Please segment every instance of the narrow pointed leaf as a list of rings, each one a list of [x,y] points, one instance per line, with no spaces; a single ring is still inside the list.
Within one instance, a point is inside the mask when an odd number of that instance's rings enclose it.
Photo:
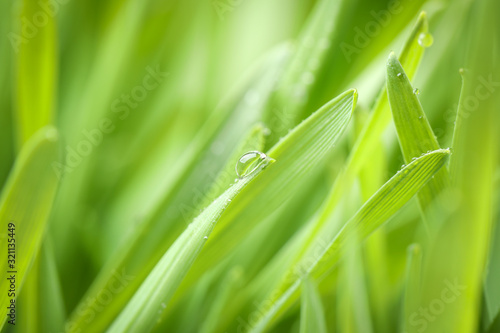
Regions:
[[[147,332],[153,328],[162,311],[166,307],[187,272],[199,254],[219,219],[230,203],[244,187],[257,177],[274,160],[265,156],[258,169],[242,179],[221,195],[194,220],[163,256],[134,295],[125,308],[111,326],[108,332]]]
[[[354,239],[362,241],[378,228],[407,203],[432,177],[445,163],[451,151],[441,149],[424,155],[413,161],[401,170],[373,195],[347,223],[319,256],[310,258],[305,258],[305,262],[312,262],[307,270],[313,277],[321,278],[325,276],[334,268],[347,244]],[[285,285],[275,292],[275,306],[265,313],[251,331],[252,333],[261,332],[297,300],[300,283],[300,278],[293,273],[285,281],[296,281],[290,284]]]
[[[0,219],[2,226],[0,233],[0,247],[6,249],[8,244],[15,243],[15,263],[9,263],[5,260],[0,261],[0,269],[4,272],[15,271],[17,287],[16,298],[32,262],[38,253],[57,188],[58,180],[51,163],[57,163],[59,159],[58,140],[57,132],[52,126],[40,130],[29,140],[21,151],[2,193],[0,204]],[[0,294],[0,307],[5,310],[10,300],[5,292]],[[0,282],[2,290],[8,291],[9,280],[3,278]],[[12,238],[7,230],[10,223],[13,230],[15,242],[7,241]],[[4,323],[7,317],[3,315],[0,320],[0,327]]]

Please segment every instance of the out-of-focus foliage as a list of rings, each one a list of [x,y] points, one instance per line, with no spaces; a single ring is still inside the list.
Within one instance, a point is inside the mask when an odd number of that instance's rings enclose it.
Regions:
[[[339,332],[497,332],[500,326],[499,241],[500,43],[500,3],[496,0],[221,0],[199,1],[118,0],[98,1],[58,0],[14,0],[0,2],[0,117],[1,249],[16,241],[16,296],[8,296],[9,280],[0,282],[1,332]],[[244,153],[255,151],[257,170],[239,178],[234,167]],[[5,315],[12,298],[16,303],[16,326]],[[6,250],[0,257],[0,267],[6,275],[10,264]]]

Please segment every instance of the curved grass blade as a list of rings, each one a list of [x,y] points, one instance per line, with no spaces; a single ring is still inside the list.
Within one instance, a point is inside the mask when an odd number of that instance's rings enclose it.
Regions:
[[[139,286],[141,280],[145,278],[155,264],[182,231],[177,229],[184,226],[183,221],[171,220],[166,212],[170,213],[174,209],[179,209],[175,206],[180,200],[176,200],[179,193],[188,192],[187,200],[192,199],[192,189],[184,191],[191,181],[203,180],[203,174],[200,159],[204,152],[210,150],[210,146],[213,142],[223,139],[220,134],[228,124],[227,117],[234,113],[242,114],[251,113],[255,106],[245,100],[245,96],[250,90],[261,96],[267,96],[273,88],[277,73],[276,67],[280,67],[288,56],[288,51],[281,47],[263,60],[243,85],[239,84],[229,94],[209,121],[201,130],[186,151],[173,166],[162,194],[151,207],[141,229],[133,235],[131,240],[124,242],[111,258],[90,287],[82,301],[73,312],[67,324],[71,332],[76,332],[80,330],[103,330],[110,325],[111,320],[119,313]],[[124,271],[137,278],[128,283],[120,293],[116,295],[103,311],[96,313],[93,308],[98,306],[97,297],[103,290],[111,288],[117,272]],[[135,195],[132,201],[124,201],[117,205],[117,214],[111,218],[119,222],[147,203]],[[161,174],[156,174],[156,179],[165,173],[163,168]],[[122,209],[130,205],[133,209]],[[143,255],[149,259],[145,263]],[[140,177],[141,182],[146,181]],[[140,202],[138,206],[134,201]]]
[[[445,163],[450,151],[441,149],[421,156],[402,169],[378,190],[345,225],[319,256],[311,258],[305,258],[304,262],[311,262],[305,272],[316,278],[322,278],[328,275],[334,267],[345,250],[345,246],[355,239],[362,241],[377,229],[408,202],[430,179]],[[284,281],[296,281],[289,284],[285,284],[275,292],[274,305],[266,312],[252,329],[251,333],[262,332],[278,317],[282,314],[297,300],[300,283],[300,276],[295,276],[296,273],[291,273],[290,277],[285,278]]]
[[[273,212],[288,199],[297,187],[305,180],[316,164],[321,162],[326,153],[331,150],[347,126],[357,99],[357,91],[349,90],[331,101],[314,113],[268,151],[268,155],[273,156],[278,162],[272,165],[259,182],[252,183],[244,191],[248,193],[247,200],[243,199],[229,209],[213,236],[218,241],[208,244],[202,255],[204,259],[199,262],[198,275],[228,253],[237,245],[254,225],[249,223],[243,217],[249,214],[255,214],[255,221],[261,220]],[[257,198],[253,203],[247,202],[250,198]],[[265,199],[261,199],[263,193],[266,193]],[[193,272],[193,277],[197,276]]]
[[[424,112],[417,96],[418,91],[414,90],[403,68],[394,53],[391,53],[387,63],[387,91],[394,122],[396,127],[401,148],[406,163],[426,152],[439,149],[439,144],[435,136]],[[425,215],[429,215],[429,211],[427,209],[439,196],[449,183],[449,174],[446,168],[442,168],[418,194],[419,202]],[[427,221],[429,229],[435,230],[439,221],[439,218],[434,217]]]
[[[391,116],[387,94],[386,87],[383,86],[373,109],[371,116],[361,133],[354,146],[350,154],[344,170],[337,177],[333,188],[327,200],[324,205],[324,208],[315,227],[304,248],[305,250],[311,243],[322,231],[338,204],[346,188],[350,188],[361,169],[376,148],[380,138],[391,120]],[[402,50],[400,56],[401,63],[407,69],[408,77],[412,78],[415,74],[419,65],[425,50],[418,42],[420,34],[428,32],[428,26],[426,14],[422,12],[419,17]]]
[[[241,191],[244,187],[257,177],[267,167],[275,161],[267,156],[261,163],[258,169],[249,175],[243,178],[220,196],[195,219],[169,249],[151,272],[107,332],[147,332],[151,330],[167,305],[187,272],[199,254],[219,219],[230,203]]]
[[[9,223],[13,223],[15,227],[14,233],[16,248],[15,267],[8,266],[7,260],[1,261],[0,268],[3,272],[16,271],[17,293],[21,289],[32,262],[37,254],[45,231],[45,227],[58,186],[58,180],[51,164],[59,160],[58,139],[58,131],[51,126],[40,130],[30,139],[22,149],[3,191],[0,202],[0,221],[2,221],[2,229],[0,233],[0,247],[6,249],[8,244],[7,237],[11,238],[7,232]],[[2,309],[6,309],[10,301],[6,292],[0,294],[0,305]],[[1,290],[8,290],[9,279],[1,279],[0,284]],[[6,316],[2,316],[0,320],[0,327],[5,322]]]
[[[310,279],[306,277],[302,282],[302,296],[301,305],[300,328],[300,333],[307,333],[311,332],[322,333],[326,333],[327,329],[323,307],[320,295],[316,287]]]

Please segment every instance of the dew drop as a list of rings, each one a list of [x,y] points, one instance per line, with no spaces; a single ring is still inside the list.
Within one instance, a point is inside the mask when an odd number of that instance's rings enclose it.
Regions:
[[[432,46],[434,40],[432,35],[429,33],[421,33],[419,36],[418,41],[419,45],[425,48]]]
[[[208,238],[208,236],[204,236],[204,239],[207,240]]]
[[[419,95],[420,93],[419,89],[418,88],[414,88],[413,92],[415,95]]]
[[[240,179],[245,177],[249,175],[255,171],[267,156],[263,153],[258,151],[251,151],[242,155],[236,164],[235,169],[237,175]]]
[[[402,76],[402,73],[398,73],[397,75],[398,77]]]
[[[420,119],[421,119],[424,117],[422,116],[417,117]]]
[[[231,199],[226,200],[229,202],[231,202]]]

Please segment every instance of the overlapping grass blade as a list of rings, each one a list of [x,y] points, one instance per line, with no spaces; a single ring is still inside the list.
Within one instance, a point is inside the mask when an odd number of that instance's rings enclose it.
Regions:
[[[418,90],[413,88],[403,68],[394,53],[390,54],[387,64],[387,91],[391,109],[401,148],[406,163],[426,152],[439,149],[439,144],[419,101],[418,97]],[[418,194],[420,205],[425,213],[430,204],[434,202],[442,192],[449,185],[449,174],[446,168],[442,168],[434,177]],[[439,219],[433,218],[428,228],[435,229]]]
[[[58,137],[57,131],[51,126],[40,130],[29,140],[21,151],[2,193],[0,204],[0,218],[5,228],[0,233],[0,247],[7,249],[7,225],[12,222],[15,226],[16,261],[14,267],[7,266],[7,260],[1,260],[0,268],[3,272],[16,271],[17,294],[20,290],[31,264],[38,252],[45,230],[46,223],[49,216],[58,185],[58,180],[51,164],[59,160]],[[5,309],[9,301],[7,292],[0,294],[0,305]],[[1,279],[0,286],[4,290],[8,290],[9,280]],[[2,327],[7,318],[5,315],[0,321]]]
[[[235,184],[220,196],[195,219],[169,249],[144,281],[125,308],[111,326],[108,332],[147,332],[153,328],[163,309],[167,307],[172,296],[203,247],[219,219],[230,203],[239,193],[267,167],[275,161],[267,156],[261,163],[258,169]]]
[[[171,168],[160,197],[152,204],[144,203],[141,197],[136,197],[134,192],[133,201],[125,201],[118,205],[119,209],[111,218],[119,223],[129,214],[147,204],[151,207],[146,213],[145,220],[139,229],[135,231],[131,238],[120,244],[120,248],[114,254],[103,268],[87,292],[84,300],[90,298],[90,302],[82,301],[72,315],[68,323],[72,330],[86,329],[95,330],[103,330],[123,307],[139,286],[142,279],[146,277],[155,264],[180,233],[187,220],[171,218],[172,211],[178,211],[183,202],[192,202],[192,186],[204,185],[207,180],[205,167],[201,165],[201,160],[204,153],[210,150],[210,145],[225,138],[219,136],[225,127],[229,126],[227,118],[232,114],[244,115],[253,111],[256,106],[250,103],[245,99],[245,95],[251,91],[261,96],[267,96],[273,88],[277,73],[282,62],[286,60],[288,52],[280,47],[277,55],[275,52],[264,59],[263,63],[258,66],[244,85],[238,85],[221,104],[215,114],[200,131],[188,148],[175,162]],[[94,312],[93,307],[96,306],[97,296],[103,290],[111,287],[115,272],[125,270],[128,274],[136,276],[111,302],[103,311],[91,316]],[[160,175],[155,173],[157,179],[165,174],[163,168]],[[124,209],[122,205],[130,205],[131,209]],[[145,263],[143,256],[146,252],[148,259]],[[93,320],[86,320],[90,315]],[[136,201],[140,203],[138,207]]]
[[[451,151],[441,149],[424,155],[413,161],[402,169],[377,191],[345,225],[335,238],[331,240],[320,256],[311,258],[305,258],[304,262],[308,262],[312,259],[313,264],[309,264],[305,272],[310,272],[311,276],[321,278],[325,276],[334,268],[347,244],[354,239],[362,241],[385,222],[411,199],[432,177],[445,163]],[[285,278],[284,281],[296,281],[291,283],[285,283],[274,295],[278,295],[273,299],[274,305],[269,311],[265,313],[251,331],[252,333],[263,332],[270,323],[296,301],[298,296],[299,278],[290,272],[291,276]]]

